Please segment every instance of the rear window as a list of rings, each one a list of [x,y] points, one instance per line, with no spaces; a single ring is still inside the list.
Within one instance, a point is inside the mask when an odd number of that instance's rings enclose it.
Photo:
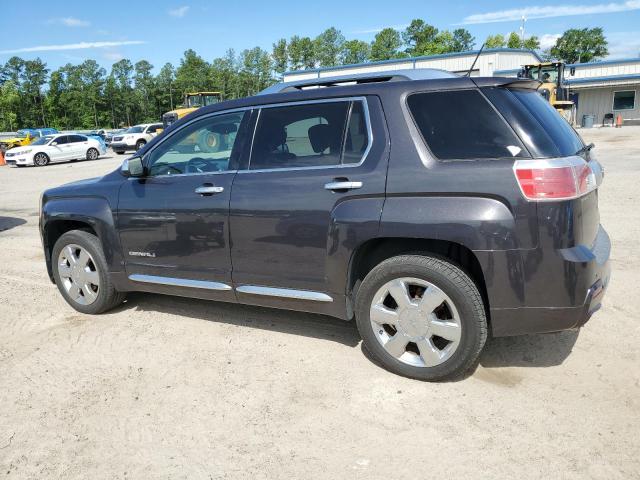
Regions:
[[[478,90],[460,90],[458,91],[430,92],[412,94],[408,99],[408,106],[427,145],[436,157],[443,160],[456,159],[475,159],[529,157],[528,153],[514,132]]]
[[[561,115],[536,91],[530,90],[498,88],[483,88],[483,92],[512,125],[534,158],[559,157],[573,155],[583,146],[583,142],[577,133]]]

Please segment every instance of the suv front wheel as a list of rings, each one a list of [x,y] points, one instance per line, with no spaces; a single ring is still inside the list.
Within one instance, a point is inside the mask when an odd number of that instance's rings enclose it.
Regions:
[[[356,301],[356,322],[365,347],[374,359],[391,372],[412,378],[431,381],[447,380],[459,377],[474,366],[486,341],[487,325],[484,303],[478,289],[471,278],[457,266],[439,257],[418,255],[403,255],[388,259],[374,267],[365,278],[357,292]]]
[[[52,265],[55,282],[62,295],[71,306],[78,311],[87,314],[99,314],[111,309],[120,304],[125,299],[125,294],[116,291],[111,281],[100,242],[96,236],[83,230],[73,230],[62,235],[55,244],[52,253]]]

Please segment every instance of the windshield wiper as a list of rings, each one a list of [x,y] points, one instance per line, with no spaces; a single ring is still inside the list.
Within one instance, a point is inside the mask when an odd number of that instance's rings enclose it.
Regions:
[[[585,145],[578,150],[576,151],[574,155],[579,155],[586,152],[590,151],[591,149],[595,147],[595,144],[593,143],[589,143],[591,144]]]

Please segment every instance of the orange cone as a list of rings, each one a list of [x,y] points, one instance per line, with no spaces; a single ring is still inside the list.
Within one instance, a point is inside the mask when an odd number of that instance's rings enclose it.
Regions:
[[[4,157],[4,153],[2,149],[0,149],[0,166],[2,166],[6,165],[6,163]]]
[[[618,128],[622,127],[623,123],[623,119],[621,114],[618,114],[616,118],[616,128]]]

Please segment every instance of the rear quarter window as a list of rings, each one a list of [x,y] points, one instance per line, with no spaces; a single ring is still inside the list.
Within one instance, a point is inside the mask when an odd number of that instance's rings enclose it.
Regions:
[[[428,147],[436,157],[443,160],[464,159],[481,159],[529,157],[528,153],[519,139],[500,115],[478,90],[459,90],[457,91],[427,92],[410,95],[407,100],[409,109]]]
[[[485,94],[510,123],[524,142],[533,157],[537,158],[560,157],[574,155],[583,145],[581,138],[566,120],[535,90],[513,89],[491,87],[482,90]]]

